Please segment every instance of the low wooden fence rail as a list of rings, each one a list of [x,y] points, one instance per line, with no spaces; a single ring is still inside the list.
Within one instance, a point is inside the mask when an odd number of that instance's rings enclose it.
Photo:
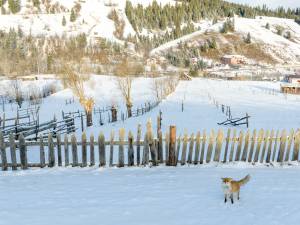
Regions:
[[[54,140],[50,132],[47,142],[42,138],[37,142],[26,142],[22,133],[17,141],[11,133],[8,140],[4,139],[3,134],[0,132],[0,141],[1,163],[2,170],[7,170],[10,168],[17,171],[17,168],[26,169],[29,167],[38,167],[71,166],[75,167],[79,166],[84,167],[97,165],[101,167],[110,166],[124,167],[125,166],[144,166],[148,165],[155,166],[162,164],[169,166],[173,166],[189,164],[201,164],[213,162],[221,163],[234,162],[240,162],[272,164],[273,162],[282,163],[294,161],[299,161],[300,135],[300,130],[283,131],[265,130],[241,131],[238,133],[236,129],[228,129],[226,133],[220,128],[216,134],[213,129],[207,134],[205,130],[191,135],[176,136],[176,126],[171,126],[170,131],[166,133],[164,137],[159,129],[157,133],[157,138],[154,138],[151,125],[147,125],[147,130],[142,141],[141,125],[139,125],[135,141],[132,132],[129,132],[125,141],[125,129],[120,129],[117,141],[113,132],[111,134],[109,140],[105,140],[104,134],[100,133],[96,140],[93,134],[88,139],[84,132],[79,142],[74,134],[70,137],[65,133],[63,141],[59,133]],[[33,162],[28,155],[34,156],[38,159],[37,162]]]

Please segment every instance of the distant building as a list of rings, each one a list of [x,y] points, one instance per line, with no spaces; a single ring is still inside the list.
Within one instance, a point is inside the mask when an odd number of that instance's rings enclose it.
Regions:
[[[237,65],[246,64],[246,58],[244,56],[240,55],[225,55],[221,58],[221,62],[226,65]]]
[[[284,77],[284,82],[281,86],[281,92],[283,93],[296,94],[300,94],[300,75],[289,75]]]

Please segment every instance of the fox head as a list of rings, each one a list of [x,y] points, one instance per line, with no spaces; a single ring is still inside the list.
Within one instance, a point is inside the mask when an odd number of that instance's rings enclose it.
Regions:
[[[226,184],[230,183],[233,179],[231,178],[221,178],[223,183]]]

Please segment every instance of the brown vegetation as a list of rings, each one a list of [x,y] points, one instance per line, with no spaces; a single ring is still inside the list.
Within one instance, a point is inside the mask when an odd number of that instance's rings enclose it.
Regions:
[[[84,82],[86,79],[84,76],[77,73],[69,66],[65,66],[60,75],[64,85],[72,90],[74,95],[78,97],[80,103],[83,107],[86,113],[86,116],[87,126],[92,126],[92,112],[94,104],[94,99],[91,97],[86,96],[84,89]]]

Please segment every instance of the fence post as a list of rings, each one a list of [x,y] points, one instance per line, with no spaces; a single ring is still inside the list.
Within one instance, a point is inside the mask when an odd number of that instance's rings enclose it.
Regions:
[[[137,166],[141,165],[140,164],[140,146],[141,132],[141,124],[138,124],[137,135]]]
[[[60,133],[58,133],[56,139],[57,137],[57,145],[58,159],[58,166],[62,166],[62,160],[61,145],[61,137]]]
[[[69,149],[68,136],[69,135],[65,134],[64,139],[64,151],[65,155],[64,153],[65,157],[65,167],[69,166]]]
[[[75,134],[72,134],[71,138],[72,154],[72,161],[73,159],[72,167],[77,167],[78,165],[78,160],[77,145],[77,140]]]
[[[54,145],[52,135],[53,134],[49,133],[48,138],[48,147],[49,155],[48,153],[49,157],[49,162],[48,166],[51,167],[53,167],[55,164],[55,158]]]
[[[293,128],[290,132],[290,134],[288,138],[288,143],[286,152],[285,161],[288,162],[290,157],[289,158],[292,143],[294,139],[294,130]]]
[[[217,139],[215,149],[214,161],[217,162],[221,161],[220,160],[221,151],[223,142],[223,136],[224,136],[222,128],[221,130],[220,128],[217,135]]]
[[[118,167],[124,167],[124,142],[125,132],[124,128],[121,128],[119,132],[119,152]]]
[[[22,132],[19,136],[19,142],[20,156],[21,164],[21,168],[24,170],[28,168],[27,157],[27,150],[25,140],[23,135]]]
[[[259,163],[263,163],[265,159],[265,154],[267,146],[269,139],[270,132],[268,129],[265,134],[264,143],[261,156],[259,161],[261,162]]]
[[[200,160],[200,164],[203,164],[204,160],[205,151],[206,143],[206,129],[205,131],[204,129],[203,134],[201,149]]]
[[[208,148],[207,148],[206,163],[209,163],[211,160],[212,152],[215,140],[215,134],[214,129],[212,129],[210,134]]]
[[[163,139],[162,132],[163,131],[159,130],[158,135],[158,147],[157,145],[158,150],[158,154],[159,162],[162,163],[163,163]]]
[[[177,164],[179,159],[179,155],[181,146],[181,135],[179,135],[178,139],[177,137],[177,141],[176,156],[176,166]]]
[[[168,162],[169,166],[176,166],[176,157],[175,153],[176,149],[175,150],[176,146],[176,126],[170,126],[170,134],[169,151],[169,161],[168,159],[169,163]]]
[[[147,137],[148,145],[150,149],[152,164],[154,166],[158,165],[157,164],[157,156],[155,147],[155,143],[153,137],[151,122],[149,120],[147,123]]]
[[[249,146],[250,134],[249,130],[248,130],[245,136],[245,142],[244,146],[241,160],[245,162],[246,162],[247,158],[247,155]]]
[[[83,114],[82,113],[80,114],[81,120],[81,130],[83,133],[84,129],[84,125],[83,118]]]
[[[236,141],[237,130],[235,129],[234,129],[232,138],[231,143],[231,148],[229,158],[229,162],[232,162],[234,159],[234,152]]]
[[[300,142],[300,130],[298,129],[297,133],[296,133],[294,142],[293,157],[293,161],[298,161],[299,152]]]
[[[279,154],[277,160],[277,162],[281,162],[282,164],[284,155],[286,145],[287,135],[286,130],[284,129],[281,134],[280,143],[279,150]]]
[[[255,163],[259,161],[258,160],[261,148],[261,144],[263,139],[264,134],[264,130],[262,129],[261,128],[258,135],[257,144],[257,145],[255,153],[254,161]]]
[[[3,114],[3,120],[2,127],[3,131],[5,128],[5,124],[6,120],[5,115],[5,111]]]
[[[82,162],[81,167],[86,167],[87,165],[87,137],[85,132],[83,132],[82,135]]]
[[[274,134],[274,130],[272,129],[269,140],[268,153],[267,151],[266,163],[270,163],[271,155],[272,151],[272,147]]]
[[[256,130],[255,128],[252,135],[251,142],[250,151],[248,157],[248,162],[252,162],[253,154],[254,153],[254,149],[256,141]]]
[[[236,153],[235,161],[239,161],[241,156],[241,152],[243,143],[243,135],[244,137],[243,131],[240,131],[239,139],[237,148]]]
[[[201,135],[200,132],[197,132],[196,139],[196,145],[195,149],[194,162],[195,165],[198,164],[199,161],[200,151]]]
[[[4,141],[4,137],[2,132],[0,130],[0,144],[1,152],[2,166],[2,170],[5,171],[8,169],[7,159],[6,152],[6,145]]]
[[[90,166],[94,166],[95,165],[95,161],[94,146],[94,137],[93,132],[90,136]]]
[[[128,135],[128,166],[131,167],[129,166],[134,166],[134,155],[133,140],[133,135],[131,131],[130,131]]]
[[[186,153],[187,149],[188,135],[186,131],[185,132],[183,139],[183,144],[181,158],[181,165],[185,165],[186,161]]]
[[[230,141],[231,130],[230,127],[227,131],[226,141],[224,155],[223,159],[223,163],[226,163],[227,161],[228,150]]]
[[[15,138],[13,134],[11,132],[9,136],[10,148],[11,156],[12,166],[12,170],[17,170],[17,166],[16,151]]]
[[[194,134],[192,133],[191,137],[190,135],[189,150],[187,163],[190,164],[192,163],[192,159],[194,148]]]
[[[110,134],[110,153],[109,166],[111,167],[113,166],[114,150],[114,131],[112,130]]]
[[[147,139],[147,134],[144,135],[143,151],[142,165],[144,165],[144,166],[148,164],[149,162],[149,147]]]
[[[39,138],[40,152],[40,167],[43,168],[46,166],[45,163],[45,153],[43,139],[42,135],[41,134]]]
[[[276,152],[278,156],[277,148],[278,146],[278,140],[280,139],[280,135],[279,130],[277,130],[275,140],[273,152],[272,158],[272,162],[274,162],[276,158],[277,161],[277,159]]]
[[[165,137],[165,164],[168,165],[169,163],[169,134],[170,133],[166,132]]]
[[[100,164],[99,165],[100,167],[104,167],[106,164],[106,159],[105,144],[105,138],[103,133],[101,132],[99,136],[98,137],[98,144],[99,156],[99,160]]]

